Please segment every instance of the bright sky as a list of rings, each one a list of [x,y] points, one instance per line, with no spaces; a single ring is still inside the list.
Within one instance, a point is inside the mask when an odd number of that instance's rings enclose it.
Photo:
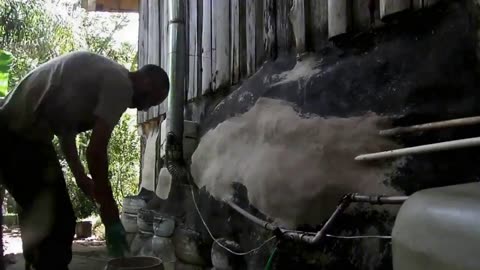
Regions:
[[[127,42],[131,44],[136,48],[137,48],[138,42],[137,43],[138,38],[139,18],[138,13],[128,13],[129,23],[127,26],[116,34],[115,33],[114,39],[118,42]]]

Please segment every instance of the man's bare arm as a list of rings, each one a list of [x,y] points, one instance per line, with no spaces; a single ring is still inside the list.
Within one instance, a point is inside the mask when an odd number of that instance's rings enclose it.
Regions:
[[[73,175],[75,178],[79,178],[82,174],[85,174],[85,170],[81,162],[79,157],[78,152],[75,141],[76,135],[70,134],[67,134],[59,136],[61,147],[62,150],[65,156],[67,162],[71,170]]]
[[[100,205],[100,213],[103,223],[107,225],[110,223],[115,222],[119,219],[119,211],[113,196],[112,191],[108,177],[108,154],[107,156],[108,145],[113,128],[100,118],[98,118],[94,127],[87,151],[87,161],[89,170],[94,182],[94,187],[95,199]]]
[[[86,175],[84,167],[79,157],[77,148],[75,140],[76,135],[72,133],[66,134],[59,135],[60,142],[61,148],[65,156],[66,160],[75,179],[77,184],[87,196],[91,199],[93,199],[93,183],[90,178]]]

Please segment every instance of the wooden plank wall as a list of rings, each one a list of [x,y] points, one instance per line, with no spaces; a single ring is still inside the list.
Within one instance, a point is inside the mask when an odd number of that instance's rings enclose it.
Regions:
[[[185,92],[186,100],[191,100],[238,83],[255,73],[265,61],[272,60],[282,54],[293,54],[305,51],[320,51],[332,37],[345,34],[367,31],[371,26],[373,13],[375,22],[380,22],[380,14],[384,16],[409,9],[425,8],[434,4],[438,0],[360,0],[356,1],[344,0],[186,0],[186,34],[188,51],[186,52],[187,82]],[[165,69],[167,68],[168,42],[168,13],[167,0],[140,0],[139,59],[140,66],[147,63],[159,64]],[[143,123],[166,113],[167,101],[161,105],[151,109],[146,113],[139,113],[138,122]]]

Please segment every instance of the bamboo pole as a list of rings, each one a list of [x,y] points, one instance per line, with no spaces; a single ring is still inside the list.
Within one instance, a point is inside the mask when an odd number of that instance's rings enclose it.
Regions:
[[[463,139],[431,144],[399,149],[381,152],[360,155],[354,158],[357,161],[366,161],[384,159],[404,156],[407,155],[421,154],[435,152],[465,148],[470,147],[480,146],[480,137],[475,137],[473,138]]]
[[[445,128],[473,125],[480,124],[480,116],[476,116],[474,117],[460,118],[456,119],[427,123],[416,125],[404,127],[400,127],[384,130],[382,130],[378,133],[382,136],[393,136],[401,134],[414,132],[431,130]]]

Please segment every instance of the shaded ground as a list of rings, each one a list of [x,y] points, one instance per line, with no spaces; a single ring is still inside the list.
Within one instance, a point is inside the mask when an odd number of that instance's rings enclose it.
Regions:
[[[70,270],[82,270],[86,269],[91,270],[100,270],[104,268],[108,259],[104,242],[93,239],[89,239],[85,240],[78,240],[73,243],[73,253],[74,253],[72,261],[70,265]],[[25,270],[25,263],[23,257],[21,240],[18,231],[13,230],[10,232],[4,232],[4,238],[5,252],[7,259],[11,259],[12,264],[7,267],[8,270]]]

